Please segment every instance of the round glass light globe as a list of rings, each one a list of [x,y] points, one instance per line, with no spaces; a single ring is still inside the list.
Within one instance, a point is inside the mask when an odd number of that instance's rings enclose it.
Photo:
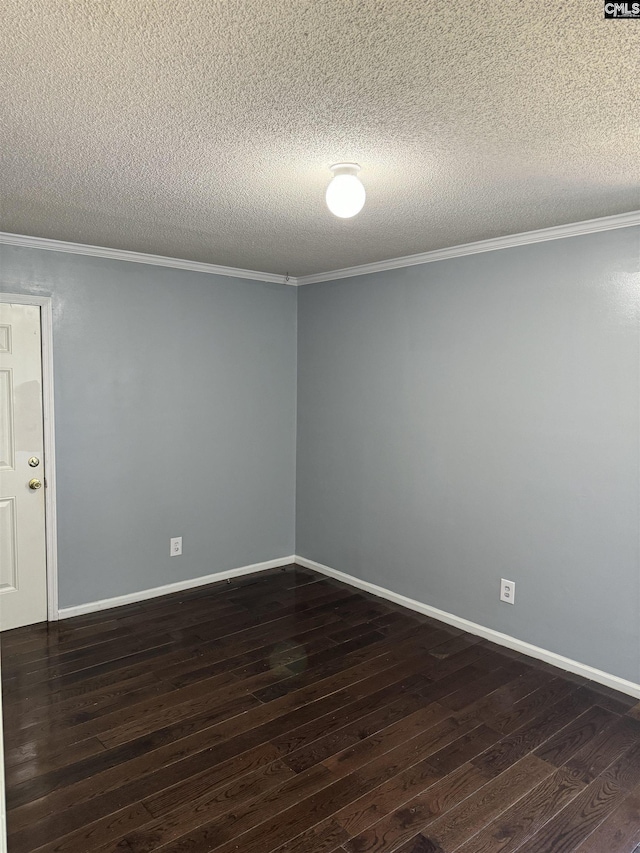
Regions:
[[[326,202],[329,209],[335,216],[342,218],[351,218],[360,212],[364,205],[366,197],[365,189],[358,177],[354,174],[336,174],[328,185],[326,193]]]

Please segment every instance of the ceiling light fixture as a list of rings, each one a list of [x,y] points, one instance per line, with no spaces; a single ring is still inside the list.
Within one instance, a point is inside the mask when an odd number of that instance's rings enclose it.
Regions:
[[[334,175],[327,188],[326,195],[326,202],[329,209],[335,216],[342,218],[350,218],[359,213],[364,205],[366,197],[365,188],[357,175],[361,167],[355,163],[339,163],[331,166],[330,168]]]

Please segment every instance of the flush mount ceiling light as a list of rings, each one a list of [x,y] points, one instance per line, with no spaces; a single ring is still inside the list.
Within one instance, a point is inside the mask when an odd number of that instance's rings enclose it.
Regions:
[[[366,196],[365,188],[357,175],[361,167],[355,163],[338,163],[330,167],[334,175],[327,188],[326,195],[326,202],[329,209],[335,216],[342,218],[350,218],[358,214],[364,205]]]

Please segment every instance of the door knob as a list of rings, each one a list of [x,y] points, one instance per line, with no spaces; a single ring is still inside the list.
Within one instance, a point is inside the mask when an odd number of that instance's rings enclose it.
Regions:
[[[42,483],[39,479],[35,478],[30,480],[28,484],[30,489],[35,490],[41,489]]]

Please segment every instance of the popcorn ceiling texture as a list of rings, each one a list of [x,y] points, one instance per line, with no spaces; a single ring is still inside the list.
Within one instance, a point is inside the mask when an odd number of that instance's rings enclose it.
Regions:
[[[6,0],[0,37],[4,69],[5,116],[0,126],[2,203],[0,230],[292,275],[309,274],[547,226],[629,211],[640,206],[639,104],[636,86],[640,48],[640,21],[604,21],[601,1],[520,0],[516,2],[428,0],[65,0]],[[332,162],[358,160],[369,198],[362,213],[351,221],[338,220],[325,209],[324,194]]]

